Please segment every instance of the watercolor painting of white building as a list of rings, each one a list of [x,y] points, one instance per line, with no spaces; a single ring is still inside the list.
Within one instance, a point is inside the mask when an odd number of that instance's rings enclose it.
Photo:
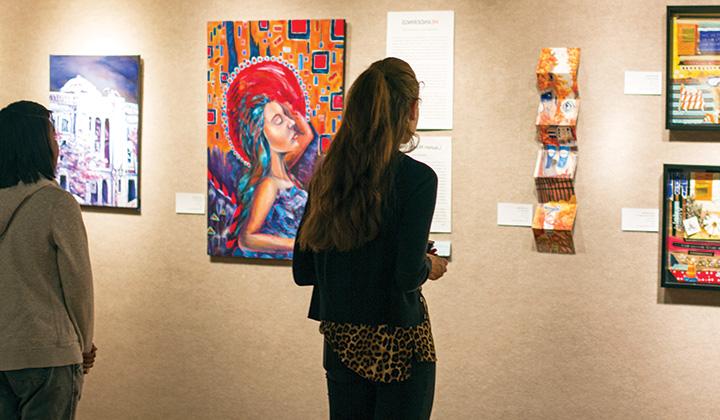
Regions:
[[[140,118],[139,95],[140,56],[50,56],[50,108],[60,152],[56,176],[60,186],[71,193],[81,205],[139,209],[139,131]]]

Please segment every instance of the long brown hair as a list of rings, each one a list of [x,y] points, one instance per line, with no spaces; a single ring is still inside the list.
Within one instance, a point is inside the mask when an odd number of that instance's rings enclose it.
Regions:
[[[400,146],[414,138],[414,127],[410,120],[413,109],[419,99],[419,84],[411,67],[400,59],[389,57],[374,63],[357,78],[350,89],[341,125],[324,159],[318,166],[309,186],[309,199],[302,229],[297,239],[301,248],[316,251],[331,249],[346,251],[357,247],[373,239],[379,234],[384,210],[388,204],[393,180],[392,167]]]

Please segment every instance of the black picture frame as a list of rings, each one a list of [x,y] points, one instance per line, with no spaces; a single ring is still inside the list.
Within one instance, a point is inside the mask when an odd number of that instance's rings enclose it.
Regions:
[[[713,195],[713,183],[718,190],[716,195],[720,196],[720,166],[665,164],[663,168],[662,224],[661,279],[661,288],[683,288],[720,290],[720,235],[707,235],[704,223],[699,223],[701,231],[688,236],[682,221],[696,213],[696,209],[708,200],[698,200],[697,191],[705,191],[696,180],[706,178],[701,181],[706,183],[709,176],[711,188],[706,194]],[[717,182],[713,182],[711,175],[715,176]],[[720,213],[714,211],[710,214]],[[720,225],[716,228],[720,231]]]
[[[666,90],[665,111],[666,129],[673,130],[710,131],[720,130],[720,42],[715,44],[713,35],[705,39],[705,45],[711,45],[711,49],[715,54],[705,54],[711,50],[702,51],[701,45],[702,38],[698,27],[695,31],[695,37],[691,43],[685,43],[684,48],[691,48],[694,42],[696,46],[695,54],[685,55],[688,59],[687,63],[684,67],[688,69],[700,67],[699,61],[718,62],[710,66],[701,66],[706,68],[715,67],[709,77],[703,70],[702,76],[684,78],[695,83],[684,93],[680,93],[680,87],[685,85],[676,81],[682,79],[674,79],[674,63],[675,51],[673,42],[675,38],[675,18],[680,17],[684,18],[708,20],[716,19],[720,28],[720,6],[667,6],[666,25],[667,38],[666,43]],[[719,84],[712,86],[707,83],[710,79]],[[712,105],[706,105],[705,96]],[[717,56],[717,60],[712,60],[711,56]],[[706,122],[709,117],[713,122]],[[681,108],[680,101],[685,102]],[[693,75],[692,70],[686,70]]]

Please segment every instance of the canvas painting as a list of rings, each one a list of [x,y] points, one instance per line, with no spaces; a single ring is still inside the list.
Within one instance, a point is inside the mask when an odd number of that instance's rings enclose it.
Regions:
[[[81,205],[91,206],[139,209],[139,181],[140,171],[138,159],[140,110],[139,92],[140,56],[50,56],[50,108],[60,152],[56,174],[59,185],[72,194]]]
[[[291,260],[296,233],[307,199],[307,187],[316,162],[327,148],[341,121],[344,89],[345,21],[340,19],[327,20],[221,21],[208,23],[207,121],[208,187],[208,255],[215,256]]]

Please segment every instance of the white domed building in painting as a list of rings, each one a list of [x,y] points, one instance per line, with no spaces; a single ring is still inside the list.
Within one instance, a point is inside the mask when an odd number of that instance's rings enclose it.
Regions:
[[[50,107],[60,149],[60,160],[57,171],[57,179],[61,187],[72,193],[82,205],[138,208],[138,139],[139,109],[138,104],[129,102],[115,90],[107,88],[101,91],[87,79],[79,75],[65,82],[59,92],[50,92]]]

